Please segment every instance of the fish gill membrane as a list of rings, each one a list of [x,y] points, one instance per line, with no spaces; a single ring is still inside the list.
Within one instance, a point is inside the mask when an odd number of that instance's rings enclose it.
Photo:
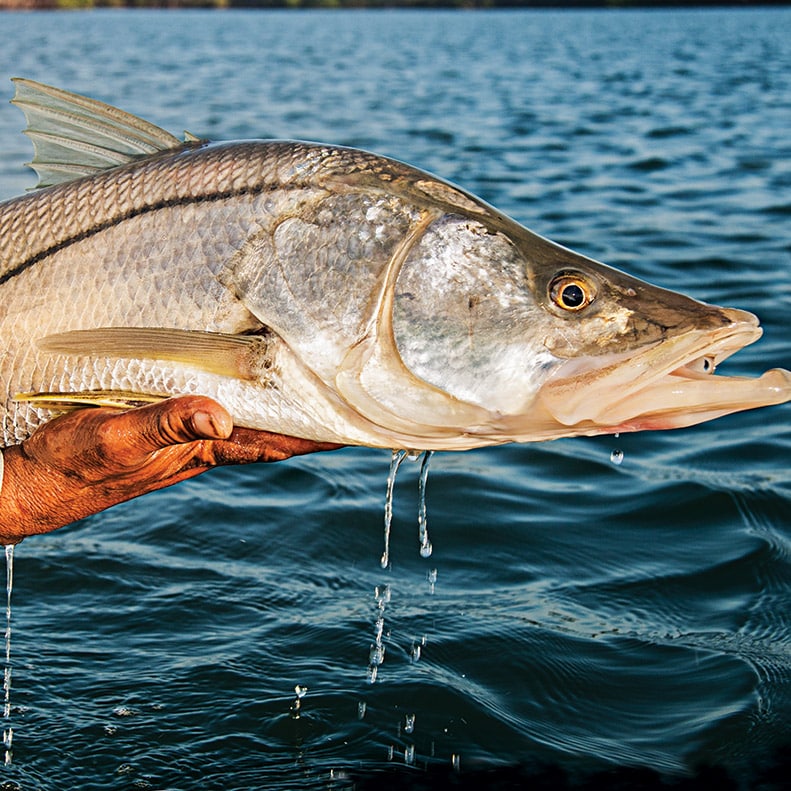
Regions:
[[[761,336],[758,320],[744,311],[712,306],[636,279],[539,237],[470,194],[411,166],[355,149],[291,141],[205,142],[189,134],[184,142],[145,121],[91,99],[18,78],[13,102],[24,111],[41,182],[38,189],[0,204],[0,332],[5,346],[0,360],[2,444],[18,443],[57,411],[94,404],[126,407],[176,394],[199,393],[216,398],[230,411],[236,424],[316,440],[410,451],[459,450],[504,443],[688,426],[737,411],[791,400],[791,373],[777,368],[755,378],[725,377],[714,372],[727,357]]]

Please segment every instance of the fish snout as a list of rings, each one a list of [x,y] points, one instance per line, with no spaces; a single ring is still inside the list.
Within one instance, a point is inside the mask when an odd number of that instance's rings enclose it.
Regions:
[[[762,334],[758,317],[751,312],[735,308],[719,308],[720,311],[727,320],[730,325],[746,331],[751,328],[757,332],[757,338]]]

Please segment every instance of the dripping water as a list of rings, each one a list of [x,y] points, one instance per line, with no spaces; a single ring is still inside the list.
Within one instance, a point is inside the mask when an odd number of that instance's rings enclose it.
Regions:
[[[4,764],[10,764],[12,760],[12,752],[13,730],[9,723],[11,712],[10,694],[11,690],[11,597],[13,585],[13,568],[14,544],[5,545],[6,571],[6,617],[4,681],[3,685],[4,693],[4,700],[3,717],[7,725],[3,728]]]
[[[433,550],[432,545],[429,539],[427,525],[426,490],[429,464],[434,452],[426,450],[422,455],[422,460],[419,481],[419,499],[418,524],[420,547],[420,553],[422,557],[426,558],[430,556]]]
[[[421,557],[427,558],[431,556],[433,549],[428,533],[427,522],[426,489],[430,462],[434,452],[430,451],[408,453],[403,450],[393,450],[387,482],[384,516],[384,550],[380,560],[381,568],[388,568],[390,561],[389,545],[393,515],[393,505],[395,482],[398,471],[405,458],[415,461],[421,460],[418,495],[418,527],[419,549]]]
[[[622,463],[624,458],[624,454],[622,450],[616,448],[611,451],[610,457],[610,462],[617,466]],[[620,433],[618,432],[614,434],[614,438],[617,439],[620,437]]]
[[[384,570],[390,567],[390,539],[393,516],[393,505],[395,485],[397,474],[405,458],[415,461],[421,460],[419,477],[418,534],[421,556],[427,558],[431,556],[433,549],[428,533],[427,522],[426,489],[429,466],[433,451],[420,452],[400,450],[393,450],[388,474],[384,514],[384,548],[379,563]],[[381,666],[385,657],[385,610],[390,600],[391,594],[389,585],[385,584],[374,588],[374,596],[377,606],[377,612],[374,627],[374,640],[369,647],[368,668],[367,675],[369,683],[375,683]],[[436,580],[436,570],[432,570],[429,574],[430,593],[434,593],[434,584]],[[414,661],[419,658],[421,649],[418,645],[412,654]],[[425,636],[422,644],[425,645]]]
[[[435,588],[439,571],[435,568],[429,570],[427,574],[427,580],[429,588],[429,593],[433,595],[435,592]]]
[[[393,496],[395,481],[398,470],[406,456],[406,451],[402,450],[394,450],[392,456],[388,475],[384,519],[384,550],[380,562],[381,568],[387,568],[390,562],[389,555],[390,529],[391,529],[393,510]]]
[[[390,600],[390,589],[389,584],[375,587],[374,594],[377,606],[377,617],[374,626],[374,640],[369,649],[368,682],[372,684],[377,680],[379,668],[384,661],[385,653],[384,637],[385,627],[385,620],[384,615],[386,607]]]
[[[297,684],[294,688],[295,696],[296,696],[291,706],[290,710],[292,719],[300,719],[303,699],[307,693],[308,687],[304,685]]]

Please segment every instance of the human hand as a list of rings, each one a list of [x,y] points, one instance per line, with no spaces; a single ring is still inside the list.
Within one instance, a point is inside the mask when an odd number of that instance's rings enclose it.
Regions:
[[[23,443],[4,450],[5,471],[0,500],[0,543],[15,543],[30,535],[50,531],[121,502],[192,477],[215,466],[284,460],[292,456],[340,447],[246,428],[234,428],[230,414],[216,402],[203,396],[182,396],[124,412],[102,408],[82,409],[47,422]]]

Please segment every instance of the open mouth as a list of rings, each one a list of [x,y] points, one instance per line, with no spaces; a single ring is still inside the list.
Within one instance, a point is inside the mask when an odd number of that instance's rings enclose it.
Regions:
[[[684,427],[742,410],[782,403],[791,399],[791,373],[781,369],[773,369],[756,378],[722,376],[714,372],[722,361],[761,336],[762,332],[755,316],[742,310],[722,310],[731,322],[718,329],[689,330],[674,337],[668,337],[639,351],[568,361],[542,389],[540,397],[545,407],[555,420],[564,425],[579,427],[579,433],[607,433]]]

